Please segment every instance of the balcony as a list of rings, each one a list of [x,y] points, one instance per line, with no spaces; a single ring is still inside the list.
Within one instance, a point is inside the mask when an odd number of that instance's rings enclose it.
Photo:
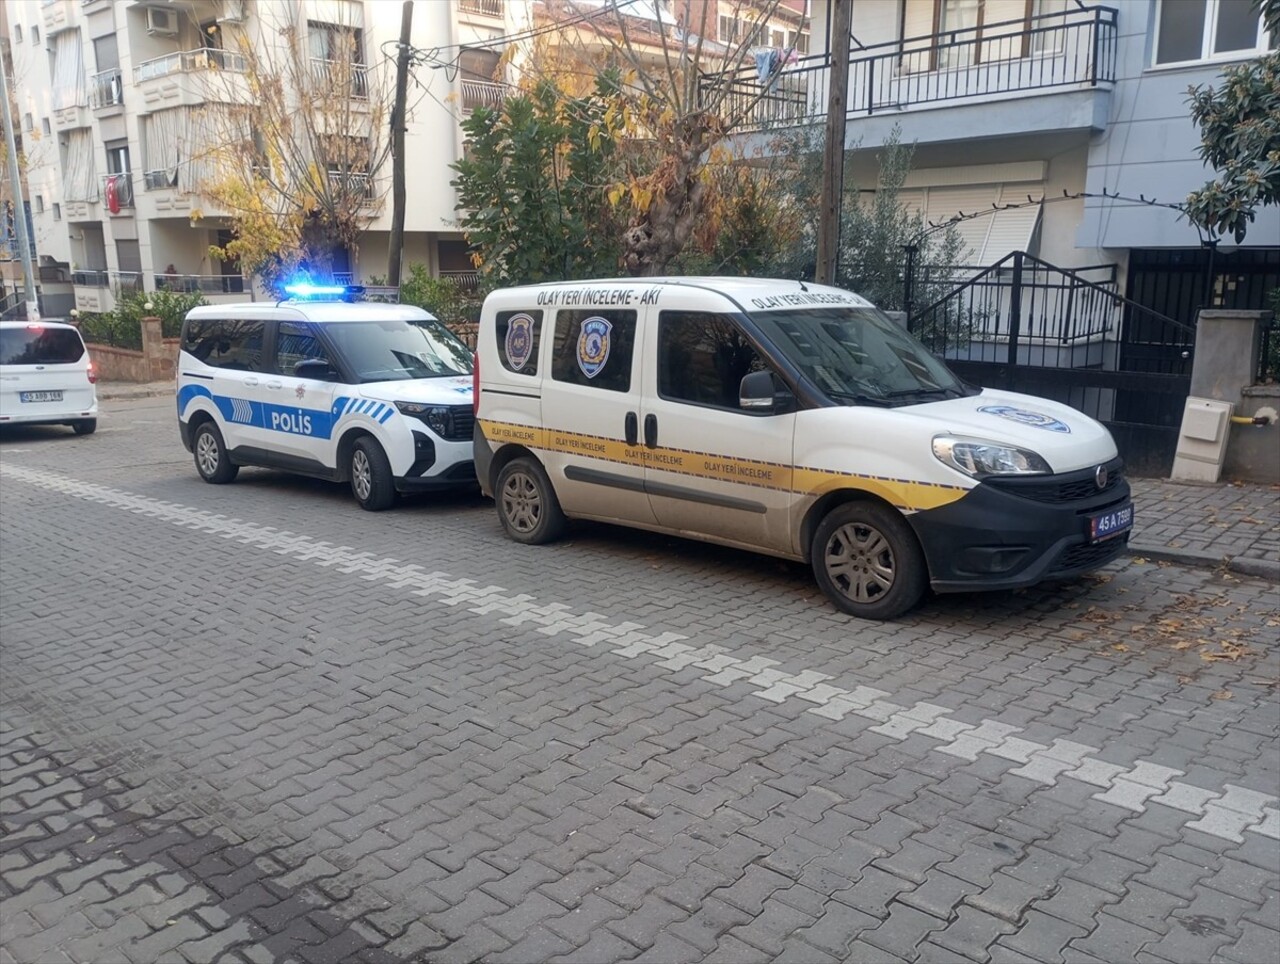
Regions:
[[[506,92],[506,86],[500,83],[463,79],[461,83],[461,102],[463,111],[469,114],[478,107],[495,108],[499,107],[504,101]]]
[[[1097,126],[1106,122],[1094,95],[1109,91],[1115,79],[1117,48],[1117,11],[1108,7],[1090,7],[879,44],[851,51],[847,111],[850,118],[887,117],[886,127],[901,122],[904,140],[933,141],[1017,132]],[[756,65],[704,77],[699,88],[702,104],[725,116],[747,116],[746,130],[816,119],[826,114],[829,95],[830,64],[827,54],[804,58],[762,80]],[[1053,112],[1033,103],[1022,117],[975,115],[979,130],[966,123],[947,124],[947,131],[938,131],[936,121],[908,130],[906,114],[939,107],[954,108],[1054,95],[1075,95],[1078,103],[1055,104]],[[860,136],[874,137],[869,125],[859,125]]]
[[[313,81],[317,88],[312,93],[328,97],[344,95],[356,100],[368,100],[369,90],[368,67],[363,64],[312,58],[311,62]]]
[[[113,68],[92,75],[89,82],[90,105],[95,111],[123,104],[123,94],[122,73],[119,68]]]
[[[74,4],[69,0],[41,0],[41,11],[45,36],[51,36],[60,31],[79,26],[79,10],[80,4]]]
[[[499,19],[503,19],[505,12],[505,0],[458,0],[458,11],[462,14],[470,14]]]
[[[134,69],[134,82],[143,99],[145,110],[150,111],[179,106],[198,106],[208,103],[230,103],[247,105],[253,103],[247,76],[247,61],[243,55],[220,49],[203,48],[194,50],[178,52],[140,63]]]
[[[142,272],[122,271],[109,271],[105,269],[85,269],[73,271],[71,279],[75,298],[75,306],[79,311],[102,312],[110,310],[120,297],[144,292]]]
[[[472,293],[479,289],[481,277],[479,270],[439,270],[439,277],[452,282],[461,292]]]
[[[109,214],[116,214],[125,209],[132,209],[135,203],[131,171],[100,175],[101,190],[100,195]],[[112,197],[114,193],[116,211],[112,211]]]
[[[366,173],[353,171],[344,174],[340,171],[330,170],[328,174],[330,189],[338,200],[345,197],[357,200],[361,207],[372,205],[375,196],[373,179]]]
[[[200,293],[209,295],[230,294],[245,294],[245,281],[241,275],[216,275],[210,276],[182,274],[166,274],[156,273],[155,278],[156,290],[166,290],[185,293]]]

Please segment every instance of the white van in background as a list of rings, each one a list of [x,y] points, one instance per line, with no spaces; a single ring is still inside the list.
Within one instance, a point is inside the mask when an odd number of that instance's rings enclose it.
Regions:
[[[96,431],[98,410],[95,369],[79,331],[73,325],[49,321],[0,321],[0,424],[57,424],[70,426],[78,436]]]
[[[1125,548],[1134,512],[1114,442],[1105,427],[1065,404],[968,385],[865,299],[844,290],[793,281],[690,277],[547,284],[495,291],[485,300],[477,341],[475,465],[482,491],[496,499],[500,521],[512,539],[529,544],[546,542],[562,533],[566,518],[602,520],[754,550],[810,563],[820,586],[839,608],[866,618],[889,619],[915,606],[928,585],[941,592],[1020,587],[1105,565]]]

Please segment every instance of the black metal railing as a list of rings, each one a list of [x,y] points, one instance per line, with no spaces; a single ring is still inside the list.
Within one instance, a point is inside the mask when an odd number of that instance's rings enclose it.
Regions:
[[[1194,338],[1194,325],[1164,315],[1119,295],[1115,265],[1070,269],[1057,267],[1023,252],[1013,252],[991,266],[982,269],[949,291],[922,304],[918,292],[937,289],[939,279],[911,270],[905,271],[904,304],[908,306],[908,328],[933,351],[950,360],[1044,367],[1153,371],[1147,364],[1128,363],[1117,345],[1138,330],[1144,350],[1164,356],[1175,369],[1187,361]]]
[[[1066,9],[1056,13],[909,38],[851,51],[847,111],[852,115],[901,110],[928,104],[1077,87],[1095,87],[1114,82],[1117,57],[1117,11],[1107,6]],[[700,83],[701,104],[725,116],[748,116],[746,127],[825,113],[830,69],[828,54],[806,57],[763,77],[755,64],[703,77]]]

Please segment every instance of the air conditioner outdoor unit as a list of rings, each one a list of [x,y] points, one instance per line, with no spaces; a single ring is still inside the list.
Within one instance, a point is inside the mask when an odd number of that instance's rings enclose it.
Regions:
[[[147,7],[146,12],[146,28],[148,35],[177,36],[178,32],[178,23],[176,11],[155,7]]]
[[[233,23],[242,23],[245,19],[244,0],[223,0],[222,5],[222,14],[220,18],[220,22]]]

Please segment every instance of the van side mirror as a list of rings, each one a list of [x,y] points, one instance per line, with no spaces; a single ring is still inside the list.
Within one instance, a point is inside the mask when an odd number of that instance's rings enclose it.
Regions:
[[[791,397],[789,392],[778,390],[773,373],[767,370],[752,372],[743,377],[740,384],[739,404],[742,410],[758,413],[771,413],[784,406]]]

